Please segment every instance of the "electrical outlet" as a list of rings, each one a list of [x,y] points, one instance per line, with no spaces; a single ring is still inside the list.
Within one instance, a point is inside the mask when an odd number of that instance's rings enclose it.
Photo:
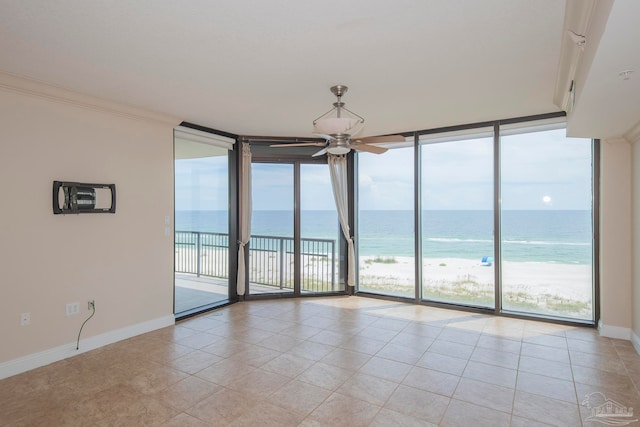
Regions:
[[[79,302],[73,302],[75,303],[70,303],[66,304],[66,315],[69,316],[79,314],[80,310],[80,307]]]
[[[95,300],[89,300],[88,303],[88,310],[95,310]]]
[[[24,312],[26,313],[21,313],[20,320],[20,324],[21,326],[25,326],[30,325],[30,313],[28,312]]]

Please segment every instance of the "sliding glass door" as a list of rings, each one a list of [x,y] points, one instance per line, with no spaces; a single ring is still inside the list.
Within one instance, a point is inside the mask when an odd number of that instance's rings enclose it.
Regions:
[[[228,148],[220,147],[175,136],[175,288],[174,309],[176,314],[184,313],[203,308],[228,300],[229,296],[229,170]]]
[[[341,255],[344,251],[341,236],[341,231],[332,190],[328,164],[300,164],[300,205],[301,239],[300,243],[301,251],[300,271],[301,293],[312,293],[337,292],[345,290],[345,280],[340,278]]]
[[[282,293],[296,295],[318,293],[343,292],[345,288],[342,266],[343,240],[333,197],[328,165],[324,163],[305,164],[301,161],[292,161],[288,163],[269,163],[253,162],[252,167],[252,187],[253,203],[251,240],[249,246],[249,291],[251,295],[270,293]]]
[[[294,168],[292,164],[268,163],[252,163],[252,212],[251,235],[249,250],[248,276],[249,280],[249,294],[278,293],[292,293],[294,289],[295,261],[294,234]]]

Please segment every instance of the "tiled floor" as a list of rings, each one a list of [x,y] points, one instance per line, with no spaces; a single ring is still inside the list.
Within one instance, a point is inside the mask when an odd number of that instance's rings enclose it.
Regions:
[[[636,420],[640,415],[640,358],[629,342],[600,338],[594,330],[512,319],[356,297],[242,302],[166,328],[0,381],[0,426],[126,426],[149,425],[172,426],[299,426],[510,426],[578,425],[603,426],[602,420],[589,420],[591,409],[609,399],[637,413],[620,421]]]

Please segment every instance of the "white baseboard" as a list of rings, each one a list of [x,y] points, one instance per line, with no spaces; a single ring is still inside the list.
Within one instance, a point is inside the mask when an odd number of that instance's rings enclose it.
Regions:
[[[633,346],[638,354],[640,355],[640,338],[632,329],[631,334],[631,341]]]
[[[155,330],[174,325],[176,318],[172,315],[154,319],[115,330],[81,340],[79,349],[76,351],[76,342],[63,345],[4,362],[0,363],[0,379],[2,379],[43,366],[110,344]]]
[[[631,328],[628,328],[616,326],[606,325],[600,320],[598,323],[598,330],[600,335],[605,337],[617,339],[631,340],[632,336],[632,332]]]

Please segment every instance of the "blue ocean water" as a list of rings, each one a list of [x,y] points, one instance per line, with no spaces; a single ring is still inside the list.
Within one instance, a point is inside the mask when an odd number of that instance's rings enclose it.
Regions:
[[[565,263],[570,264],[590,264],[592,260],[592,220],[590,211],[503,211],[501,216],[502,254],[504,260]],[[431,258],[455,258],[478,259],[493,255],[494,241],[493,213],[489,211],[422,211],[423,256]],[[389,256],[413,256],[415,240],[413,211],[361,211],[359,217],[359,235],[357,239],[360,255]],[[227,232],[228,219],[226,211],[176,211],[176,231],[186,231]],[[252,234],[257,235],[293,237],[293,211],[253,211]],[[302,211],[302,237],[329,239],[336,239],[340,232],[337,216],[333,211]]]

